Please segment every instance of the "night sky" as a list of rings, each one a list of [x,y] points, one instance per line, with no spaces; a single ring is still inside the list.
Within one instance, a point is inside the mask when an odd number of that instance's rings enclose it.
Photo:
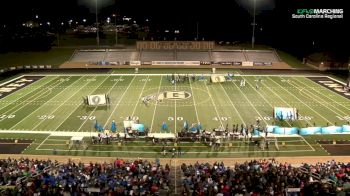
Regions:
[[[217,0],[213,1],[195,0],[99,0],[99,18],[103,18],[109,16],[113,13],[117,12],[122,16],[127,16],[139,21],[149,20],[154,32],[161,31],[165,29],[180,29],[185,39],[194,39],[196,32],[196,25],[198,21],[199,33],[199,38],[203,37],[207,40],[249,41],[251,36],[251,28],[253,4],[253,0]],[[286,45],[292,47],[296,47],[306,41],[308,45],[313,41],[331,47],[342,47],[345,43],[349,43],[349,32],[346,28],[350,26],[347,18],[349,9],[345,6],[347,0],[256,0],[257,42],[261,42],[269,44]],[[72,18],[94,20],[94,0],[13,0],[11,1],[3,1],[0,10],[0,24],[12,25],[19,24],[32,18],[38,14],[42,20],[47,20],[54,24],[60,24],[61,21],[66,21]],[[344,19],[325,19],[297,20],[291,18],[291,14],[296,12],[296,9],[302,8],[340,8],[344,9]],[[299,42],[294,41],[297,36]]]

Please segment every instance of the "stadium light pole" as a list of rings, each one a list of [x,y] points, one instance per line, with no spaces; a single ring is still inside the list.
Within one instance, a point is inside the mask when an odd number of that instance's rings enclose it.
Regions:
[[[199,24],[197,20],[196,25],[196,41],[198,41],[199,37],[198,28]]]
[[[96,39],[97,47],[101,46],[100,45],[99,34],[99,30],[98,15],[97,11],[98,3],[97,4],[98,0],[95,0],[95,11],[96,25],[96,33],[97,31],[96,35]]]
[[[116,21],[117,14],[113,14],[115,26],[115,42],[116,42],[115,44],[117,47],[118,43],[118,31]]]
[[[255,24],[256,26],[255,22],[256,8],[256,0],[253,0],[253,21],[252,26],[253,24],[252,33],[252,47],[254,50],[255,38]]]

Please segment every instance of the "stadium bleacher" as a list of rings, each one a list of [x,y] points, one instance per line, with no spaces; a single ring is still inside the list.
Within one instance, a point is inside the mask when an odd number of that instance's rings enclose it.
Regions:
[[[108,51],[105,59],[103,60],[110,62],[118,62],[133,61],[137,61],[139,57],[139,52],[137,51]]]
[[[247,61],[247,59],[245,59],[245,57],[242,51],[213,51],[212,54],[212,61],[217,62],[222,62],[237,61],[241,62],[243,61]]]
[[[279,60],[275,53],[272,51],[251,51],[247,50],[249,51],[245,51],[245,53],[248,59],[247,59],[248,61],[257,62],[278,62]]]
[[[177,54],[177,59],[175,60],[182,61],[211,61],[208,51],[178,51]]]
[[[71,60],[71,61],[76,62],[83,62],[98,61],[102,61],[104,58],[106,54],[106,52],[96,51],[79,51],[75,53]]]
[[[269,63],[276,62],[280,62],[279,58],[274,51],[266,50],[261,51],[237,50],[200,51],[190,50],[123,50],[114,49],[108,50],[109,49],[101,51],[87,50],[80,50],[76,51],[71,59],[71,62],[97,62],[101,61],[112,62],[120,62],[139,61],[143,62],[160,61],[190,61],[213,62],[241,62],[245,61],[258,62],[265,62]]]
[[[140,61],[174,61],[175,59],[175,54],[173,50],[143,50],[140,56]]]

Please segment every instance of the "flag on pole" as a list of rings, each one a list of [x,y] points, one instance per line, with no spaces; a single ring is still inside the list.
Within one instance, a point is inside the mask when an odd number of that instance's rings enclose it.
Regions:
[[[117,131],[117,127],[115,122],[113,119],[111,126],[111,132],[115,133]]]

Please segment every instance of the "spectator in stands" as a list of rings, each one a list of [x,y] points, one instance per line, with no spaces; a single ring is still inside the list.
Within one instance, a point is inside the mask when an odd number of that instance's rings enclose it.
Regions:
[[[117,158],[114,163],[88,164],[69,162],[65,164],[59,164],[58,162],[23,159],[8,159],[4,160],[0,160],[0,185],[11,185],[15,187],[12,189],[8,189],[0,193],[2,195],[33,195],[40,192],[40,195],[91,195],[90,192],[96,192],[96,188],[100,192],[99,195],[121,195],[158,195],[160,190],[170,191],[169,185],[170,181],[169,177],[170,169],[168,165],[162,166],[158,164],[153,164],[145,160],[125,161]]]

